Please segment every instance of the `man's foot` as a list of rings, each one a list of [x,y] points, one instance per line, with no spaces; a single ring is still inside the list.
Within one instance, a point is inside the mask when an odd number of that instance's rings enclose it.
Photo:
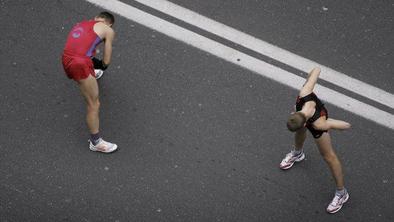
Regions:
[[[94,72],[95,70],[95,75],[96,79],[97,79],[101,78],[104,73],[104,71],[100,69],[95,69]]]
[[[89,139],[89,146],[90,150],[99,152],[108,153],[114,152],[117,148],[117,145],[103,140],[101,137],[96,145],[94,145]]]
[[[344,192],[346,193],[342,195],[336,194],[335,196],[331,202],[328,206],[327,208],[327,212],[332,214],[337,212],[342,208],[343,204],[347,202],[349,198],[349,195],[347,191]]]
[[[294,150],[287,154],[286,155],[285,157],[280,164],[280,169],[285,170],[291,168],[295,162],[299,162],[305,159],[305,155],[303,151],[297,155],[294,152]]]

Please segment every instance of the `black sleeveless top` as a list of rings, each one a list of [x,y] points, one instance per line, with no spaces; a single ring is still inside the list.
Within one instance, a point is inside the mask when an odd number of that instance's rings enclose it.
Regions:
[[[303,97],[298,96],[297,98],[296,105],[296,111],[301,111],[302,108],[306,102],[310,101],[314,101],[316,104],[315,111],[312,117],[307,120],[307,123],[311,124],[312,123],[327,113],[323,103],[322,102],[313,92]]]

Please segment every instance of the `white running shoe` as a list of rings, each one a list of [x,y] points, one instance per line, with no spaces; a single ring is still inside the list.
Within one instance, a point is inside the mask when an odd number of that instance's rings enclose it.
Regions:
[[[94,70],[95,72],[96,79],[97,79],[101,78],[104,73],[104,71],[100,69],[96,69]]]
[[[95,146],[89,139],[89,146],[90,150],[99,152],[108,153],[114,152],[117,148],[117,145],[103,140],[104,139],[100,138],[98,143]]]
[[[294,155],[294,151],[289,152],[291,153],[286,154],[285,158],[282,160],[279,167],[281,168],[279,169],[285,170],[291,168],[295,162],[299,162],[305,159],[305,155],[303,151],[299,154],[298,155]]]
[[[344,195],[340,196],[336,194],[331,202],[328,206],[327,208],[327,212],[332,214],[337,212],[342,208],[343,204],[347,202],[349,198],[349,195],[347,191],[345,191],[346,193]]]

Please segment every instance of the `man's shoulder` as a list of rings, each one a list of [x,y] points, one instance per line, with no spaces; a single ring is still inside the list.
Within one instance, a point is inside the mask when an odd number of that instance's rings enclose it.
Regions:
[[[315,111],[316,103],[313,101],[307,101],[303,106],[301,110],[305,115],[307,119],[310,119],[313,115]]]
[[[114,34],[114,32],[112,28],[108,26],[101,22],[97,22],[94,26],[93,29],[94,31],[100,38],[105,39],[112,37]]]
[[[95,27],[100,31],[107,33],[114,33],[114,30],[112,29],[113,28],[101,22],[97,22],[96,24],[95,22]]]

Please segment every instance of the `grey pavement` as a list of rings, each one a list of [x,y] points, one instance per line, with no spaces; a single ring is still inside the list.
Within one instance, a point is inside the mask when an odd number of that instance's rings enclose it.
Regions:
[[[84,102],[75,83],[65,77],[61,64],[60,57],[69,29],[78,21],[94,17],[101,9],[83,1],[22,1],[0,0],[3,33],[0,38],[0,64],[2,68],[0,76],[0,221],[289,221],[394,221],[394,204],[393,131],[327,103],[330,116],[349,121],[353,126],[352,130],[331,133],[336,151],[342,162],[346,175],[346,184],[351,196],[350,201],[336,215],[327,215],[325,208],[333,196],[335,187],[329,172],[310,135],[305,146],[306,160],[285,172],[278,169],[279,162],[290,149],[293,140],[284,123],[293,105],[297,92],[289,88],[118,16],[114,28],[117,33],[112,64],[99,82],[101,102],[101,131],[104,138],[119,144],[119,151],[109,155],[94,153],[88,149]],[[392,25],[393,6],[389,1],[348,3],[325,1],[291,1],[286,4],[275,1],[171,1],[250,34],[393,93],[393,75],[391,70],[393,58],[392,31],[384,28]],[[124,1],[136,5],[134,1]]]

